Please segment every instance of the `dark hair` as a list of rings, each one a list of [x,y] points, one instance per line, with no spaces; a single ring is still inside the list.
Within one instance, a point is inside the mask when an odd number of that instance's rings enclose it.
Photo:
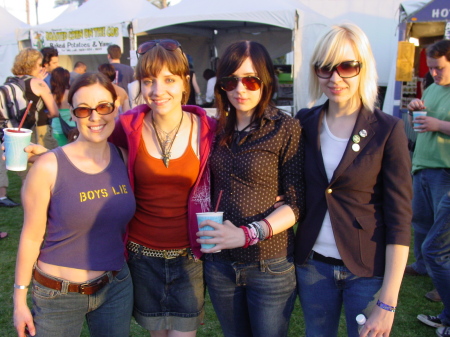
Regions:
[[[224,137],[221,140],[220,145],[230,144],[234,132],[236,121],[236,108],[232,105],[228,99],[226,91],[222,90],[220,86],[220,78],[232,75],[242,64],[248,58],[250,58],[257,75],[262,81],[261,91],[261,98],[253,114],[252,120],[257,121],[261,119],[267,107],[274,106],[272,98],[277,89],[273,64],[269,54],[265,47],[258,42],[250,41],[242,41],[231,44],[227,47],[218,64],[218,69],[216,74],[217,80],[215,87],[215,99],[219,113],[219,122],[218,133],[224,133]]]
[[[179,47],[173,51],[167,50],[160,45],[157,45],[139,57],[135,72],[136,79],[140,81],[145,78],[158,75],[165,65],[172,74],[182,77],[181,78],[184,85],[182,104],[186,104],[190,94],[189,75],[189,65],[186,56]]]
[[[426,54],[428,57],[436,59],[445,56],[446,60],[450,63],[450,40],[441,40],[429,46],[426,50]]]
[[[115,67],[110,64],[106,63],[98,66],[98,71],[103,74],[112,81],[114,81],[116,76],[116,72]]]
[[[74,95],[80,88],[90,86],[98,83],[107,90],[109,91],[113,99],[113,102],[115,102],[117,98],[116,92],[110,80],[106,76],[101,73],[87,73],[83,74],[76,78],[69,91],[68,98],[68,102],[72,107],[73,99]]]
[[[86,64],[80,61],[77,61],[74,66],[74,69],[80,67],[84,67],[82,66],[86,67]]]
[[[42,65],[49,64],[52,58],[53,57],[58,57],[58,52],[56,48],[50,47],[46,47],[41,49],[41,54],[42,52],[43,58]]]
[[[203,76],[206,81],[207,79],[207,81],[217,75],[216,74],[212,69],[205,69],[203,73]]]
[[[107,49],[108,55],[109,55],[111,59],[120,59],[122,54],[121,49],[118,45],[109,45]]]
[[[65,90],[69,89],[70,74],[69,71],[61,67],[56,67],[51,73],[50,84],[51,82],[51,91],[54,97],[59,109],[61,107],[61,103],[64,96]]]

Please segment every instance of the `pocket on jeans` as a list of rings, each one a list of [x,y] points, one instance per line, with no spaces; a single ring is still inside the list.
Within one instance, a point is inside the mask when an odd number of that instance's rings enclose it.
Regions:
[[[128,267],[125,263],[124,265],[118,274],[114,278],[116,282],[122,282],[126,280],[130,277],[130,272]]]
[[[53,289],[45,287],[39,283],[37,281],[33,280],[33,287],[32,291],[34,296],[39,298],[48,299],[56,298],[60,293],[58,290]]]
[[[267,264],[267,272],[274,275],[281,275],[289,273],[293,271],[295,267],[293,261],[294,260],[290,257],[291,258],[285,258],[277,259]]]

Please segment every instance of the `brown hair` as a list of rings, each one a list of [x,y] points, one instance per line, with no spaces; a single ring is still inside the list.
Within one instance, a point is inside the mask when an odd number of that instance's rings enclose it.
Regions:
[[[69,88],[70,75],[69,71],[61,67],[57,67],[52,71],[50,80],[51,86],[51,91],[54,97],[57,104],[58,108],[61,108],[62,99],[63,99],[65,91]]]
[[[113,99],[113,103],[117,100],[117,95],[115,90],[110,80],[106,76],[101,73],[86,73],[79,76],[72,85],[69,91],[68,98],[68,103],[72,106],[74,94],[81,88],[96,84],[98,83],[103,87],[110,92]]]
[[[167,50],[160,45],[157,45],[139,57],[138,63],[135,72],[136,79],[140,81],[145,78],[158,75],[165,65],[171,73],[181,77],[184,85],[182,104],[186,104],[190,94],[189,77],[189,66],[187,58],[180,48],[173,51]]]
[[[109,45],[107,49],[108,55],[109,55],[111,59],[120,59],[122,54],[121,49],[118,45]]]

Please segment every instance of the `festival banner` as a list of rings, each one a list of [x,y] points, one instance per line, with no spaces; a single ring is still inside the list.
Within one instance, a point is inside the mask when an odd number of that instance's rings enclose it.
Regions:
[[[39,50],[45,47],[55,47],[58,51],[59,55],[76,55],[99,54],[107,54],[107,47],[112,44],[115,44],[119,46],[123,49],[122,29],[120,25],[115,26],[108,26],[80,29],[57,29],[46,31],[31,31],[31,41],[33,47]]]

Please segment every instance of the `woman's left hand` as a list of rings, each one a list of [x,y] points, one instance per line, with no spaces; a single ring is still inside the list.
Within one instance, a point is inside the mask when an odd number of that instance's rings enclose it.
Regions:
[[[375,305],[372,311],[360,333],[359,337],[389,337],[392,327],[395,313],[383,309]]]
[[[204,236],[209,236],[213,238],[209,239],[204,239],[198,238],[197,242],[201,244],[216,244],[216,246],[212,248],[208,249],[200,249],[204,253],[213,253],[218,251],[222,249],[229,249],[241,247],[245,246],[245,235],[243,230],[233,225],[230,221],[226,220],[223,224],[220,224],[211,220],[206,220],[201,222],[199,226],[200,228],[204,226],[210,226],[215,229],[211,231],[200,231],[195,234],[199,237]]]

